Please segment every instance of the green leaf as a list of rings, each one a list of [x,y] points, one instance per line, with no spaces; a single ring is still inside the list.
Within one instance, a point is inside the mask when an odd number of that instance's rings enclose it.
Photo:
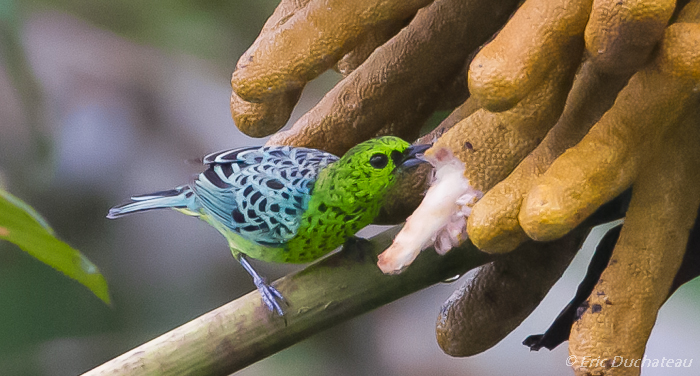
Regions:
[[[97,267],[82,254],[54,236],[53,232],[46,220],[27,204],[16,197],[0,189],[0,239],[6,240],[13,243],[37,259],[63,273],[67,276],[76,280],[88,288],[98,297],[107,304],[111,304],[107,283]]]

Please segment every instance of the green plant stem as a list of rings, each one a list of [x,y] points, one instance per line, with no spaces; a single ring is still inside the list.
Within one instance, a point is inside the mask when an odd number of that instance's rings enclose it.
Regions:
[[[107,375],[228,375],[327,328],[434,284],[465,273],[498,257],[479,252],[469,241],[441,257],[431,249],[425,250],[403,273],[396,275],[383,275],[376,265],[377,255],[389,246],[401,226],[396,226],[372,238],[367,244],[359,242],[298,272],[280,279],[273,284],[289,302],[284,319],[272,314],[263,304],[257,290],[199,317],[84,374],[88,376]],[[596,225],[620,218],[625,213],[627,193],[606,205],[568,236],[576,236]],[[526,243],[514,252],[522,252],[533,248],[531,243]]]
[[[453,250],[443,257],[428,249],[402,274],[390,276],[382,274],[376,265],[376,255],[388,247],[400,226],[396,226],[372,238],[368,244],[360,243],[311,265],[303,270],[272,283],[289,302],[284,319],[272,314],[262,303],[259,293],[255,291],[193,320],[90,371],[86,375],[228,375],[327,328],[453,276],[462,274],[489,261],[490,256],[470,245]]]

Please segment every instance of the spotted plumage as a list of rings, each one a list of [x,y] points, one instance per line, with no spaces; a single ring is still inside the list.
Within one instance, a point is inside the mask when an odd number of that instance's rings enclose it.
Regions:
[[[294,237],[300,224],[299,217],[306,210],[313,186],[319,171],[339,159],[334,155],[313,149],[272,146],[266,147],[251,147],[210,154],[204,158],[204,163],[209,168],[200,175],[191,187],[204,211],[229,229],[247,239],[262,246],[279,247]],[[262,255],[262,259],[269,261],[285,261],[271,259]]]
[[[387,191],[394,184],[396,167],[410,167],[420,162],[414,155],[425,150],[425,146],[413,147],[399,138],[387,136],[360,143],[340,158],[320,150],[282,146],[247,147],[210,154],[202,160],[207,168],[192,183],[169,190],[132,198],[132,202],[111,209],[107,218],[115,218],[138,211],[161,208],[171,208],[204,220],[225,236],[233,254],[251,274],[267,306],[281,314],[281,309],[277,301],[282,299],[280,294],[264,282],[250,266],[244,256],[274,262],[302,263],[312,261],[330,252],[371,222],[377,216]]]

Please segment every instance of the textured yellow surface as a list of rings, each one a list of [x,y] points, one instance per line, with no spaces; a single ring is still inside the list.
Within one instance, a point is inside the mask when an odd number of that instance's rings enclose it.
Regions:
[[[506,19],[518,2],[514,0],[497,2],[450,0],[436,1],[419,10],[420,6],[430,2],[398,2],[394,8],[386,1],[347,2],[345,6],[332,8],[332,12],[321,11],[329,4],[316,0],[291,6],[286,2],[282,2],[255,42],[240,59],[232,79],[233,92],[232,111],[237,126],[247,134],[255,136],[269,135],[281,127],[291,111],[288,100],[310,80],[335,64],[346,77],[312,109],[301,117],[289,130],[275,134],[269,143],[320,148],[339,155],[356,144],[371,137],[390,133],[415,140],[423,123],[435,110],[446,106],[450,108],[465,100],[467,92],[464,73],[470,54],[490,37]],[[256,106],[243,107],[242,102],[254,102]],[[255,107],[260,116],[252,114],[250,107]],[[300,40],[293,43],[288,40],[292,35]],[[275,116],[264,115],[267,111],[274,112]],[[382,45],[368,53],[376,44]],[[358,29],[351,25],[362,24]]]
[[[497,185],[475,206],[469,221],[469,235],[476,245],[488,252],[509,252],[528,238],[549,241],[560,238],[572,230],[601,205],[633,185],[635,194],[623,232],[610,265],[589,300],[589,309],[572,331],[570,350],[579,360],[585,356],[602,359],[620,356],[629,359],[641,358],[658,309],[668,296],[669,288],[683,257],[689,230],[693,225],[700,200],[696,196],[698,181],[697,129],[700,123],[695,112],[700,105],[700,25],[696,24],[700,7],[696,0],[685,7],[677,22],[659,32],[654,24],[665,24],[672,10],[660,3],[651,12],[635,12],[634,6],[626,10],[644,17],[644,25],[630,26],[630,17],[611,17],[624,25],[594,32],[595,19],[590,20],[585,34],[589,57],[580,69],[561,118],[534,151],[504,180]],[[580,375],[639,374],[639,368],[615,367],[609,362],[593,368],[574,363],[574,370]],[[443,310],[478,311],[479,289],[447,302]],[[438,322],[437,334],[455,331],[471,333],[484,321],[475,313],[461,322],[453,320],[448,328]],[[442,347],[468,349],[462,356],[482,349],[478,341],[462,335],[463,344],[454,338]],[[511,290],[498,284],[499,277],[493,279],[494,293],[507,294],[517,300]],[[587,109],[602,115],[600,119],[570,116]],[[515,316],[500,313],[494,319],[504,322]],[[627,54],[637,54],[633,60],[615,58]],[[638,30],[633,38],[630,30]],[[660,46],[655,42],[663,36]],[[630,72],[634,73],[625,85]]]
[[[594,63],[599,70],[609,73],[621,73],[634,71],[646,62],[651,51],[661,37],[676,6],[676,0],[659,0],[655,1],[637,0],[628,1],[606,0],[594,0],[592,10],[585,31],[586,47]]]
[[[469,85],[470,93],[488,110],[499,111],[512,107],[542,83],[561,59],[571,58],[572,53],[562,46],[581,43],[581,39],[591,7],[591,0],[570,1],[566,0],[529,0],[524,3],[494,40],[483,48],[470,64]]]
[[[658,309],[667,298],[669,289],[683,258],[690,229],[694,223],[700,198],[697,188],[700,183],[700,155],[698,151],[700,118],[697,112],[683,122],[685,126],[672,129],[672,134],[662,138],[653,149],[651,156],[635,182],[632,200],[625,223],[609,264],[588,300],[588,307],[580,320],[575,323],[570,337],[569,352],[578,359],[609,359],[599,364],[590,364],[579,362],[573,365],[577,375],[615,375],[638,374],[640,362],[631,367],[620,366],[619,359],[634,360],[643,358],[646,342],[656,319]]]
[[[620,366],[620,359],[629,360],[641,359],[658,310],[668,296],[669,289],[685,253],[689,232],[695,221],[700,198],[697,188],[700,184],[700,116],[697,89],[699,84],[700,60],[700,23],[677,23],[667,28],[656,63],[650,67],[672,91],[665,92],[667,101],[649,109],[651,113],[662,113],[669,117],[666,122],[659,121],[655,124],[663,133],[653,138],[647,146],[648,151],[638,156],[643,166],[635,178],[633,196],[624,226],[608,267],[588,300],[588,308],[580,320],[575,323],[570,338],[570,353],[580,359],[585,355],[595,359],[608,359],[598,364],[573,364],[577,375],[639,375],[639,361],[631,367]],[[679,18],[686,21],[689,17],[686,13]],[[654,82],[646,88],[658,87],[658,83]]]
[[[589,301],[589,308],[571,333],[571,354],[603,357],[611,354],[641,357],[649,333],[683,255],[687,234],[697,211],[697,155],[700,97],[700,0],[677,3],[669,0],[525,0],[509,19],[518,2],[443,0],[433,1],[366,1],[346,3],[311,1],[283,1],[256,41],[239,62],[233,77],[232,113],[239,128],[252,136],[270,135],[284,124],[306,82],[332,66],[346,77],[289,130],[275,134],[269,143],[314,147],[340,154],[359,142],[379,134],[395,134],[414,140],[426,118],[438,108],[458,108],[435,130],[419,142],[435,142],[435,150],[447,148],[466,165],[465,175],[476,189],[487,193],[474,207],[467,224],[471,242],[488,253],[507,253],[515,249],[531,248],[531,252],[512,252],[481,270],[474,281],[446,303],[438,321],[438,341],[448,354],[464,356],[480,352],[495,344],[526,317],[566,267],[576,247],[572,230],[604,203],[631,186],[635,195],[611,264]],[[390,221],[416,203],[425,189],[425,170],[406,178],[401,190],[393,194],[381,220]],[[638,373],[639,369],[586,369],[573,365],[578,374]],[[545,268],[538,262],[542,254],[550,254]],[[555,241],[539,247],[528,240]],[[467,84],[471,96],[465,101]],[[331,4],[333,13],[322,7]]]
[[[460,357],[478,354],[494,346],[519,325],[537,306],[555,282],[559,279],[578,249],[587,232],[582,231],[544,245],[531,242],[479,269],[474,276],[452,295],[439,311],[436,327],[437,342],[446,354]]]
[[[665,130],[675,125],[698,100],[686,82],[681,82],[659,71],[659,66],[652,65],[634,75],[624,89],[620,92],[614,105],[576,146],[569,149],[558,158],[540,178],[524,199],[519,216],[520,225],[531,238],[544,241],[558,238],[575,227],[602,204],[615,197],[632,184],[640,169],[644,167],[644,159]]]
[[[520,225],[518,216],[524,196],[557,157],[580,141],[590,128],[610,106],[619,90],[626,82],[630,75],[609,75],[598,72],[590,61],[586,61],[581,68],[570,92],[565,109],[557,123],[548,133],[543,140],[515,169],[508,177],[501,181],[486,194],[475,207],[468,221],[468,232],[473,243],[482,250],[493,253],[508,252],[528,238]]]
[[[294,10],[281,17],[274,26],[262,34],[255,43],[239,60],[231,81],[232,87],[241,98],[253,102],[259,102],[288,90],[302,88],[308,80],[312,79],[331,67],[348,52],[353,49],[367,32],[388,22],[407,19],[422,7],[430,3],[430,0],[417,0],[401,1],[381,0],[359,1],[329,0],[304,2],[291,6]]]
[[[552,68],[547,77],[514,107],[502,112],[491,112],[481,108],[446,131],[435,143],[435,147],[425,154],[430,154],[431,150],[445,147],[453,151],[466,165],[465,175],[477,190],[486,191],[508,175],[518,163],[534,149],[557,120],[563,109],[567,91],[569,91],[574,74],[579,62],[583,45],[575,41],[558,47],[562,50],[561,57]]]

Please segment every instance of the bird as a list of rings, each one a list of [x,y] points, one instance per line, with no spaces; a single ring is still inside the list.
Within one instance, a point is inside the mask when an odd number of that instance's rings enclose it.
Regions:
[[[325,151],[309,148],[285,146],[252,146],[221,151],[207,155],[202,159],[206,169],[191,182],[169,190],[131,197],[131,202],[110,208],[107,218],[114,219],[133,213],[157,209],[169,208],[203,220],[224,236],[234,257],[250,275],[268,310],[284,316],[281,303],[287,303],[282,295],[254,270],[247,258],[280,263],[307,263],[320,258],[337,248],[374,220],[378,215],[388,191],[395,182],[398,173],[423,163],[422,154],[431,145],[412,145],[398,137],[383,136],[360,143],[350,149],[340,158]]]

